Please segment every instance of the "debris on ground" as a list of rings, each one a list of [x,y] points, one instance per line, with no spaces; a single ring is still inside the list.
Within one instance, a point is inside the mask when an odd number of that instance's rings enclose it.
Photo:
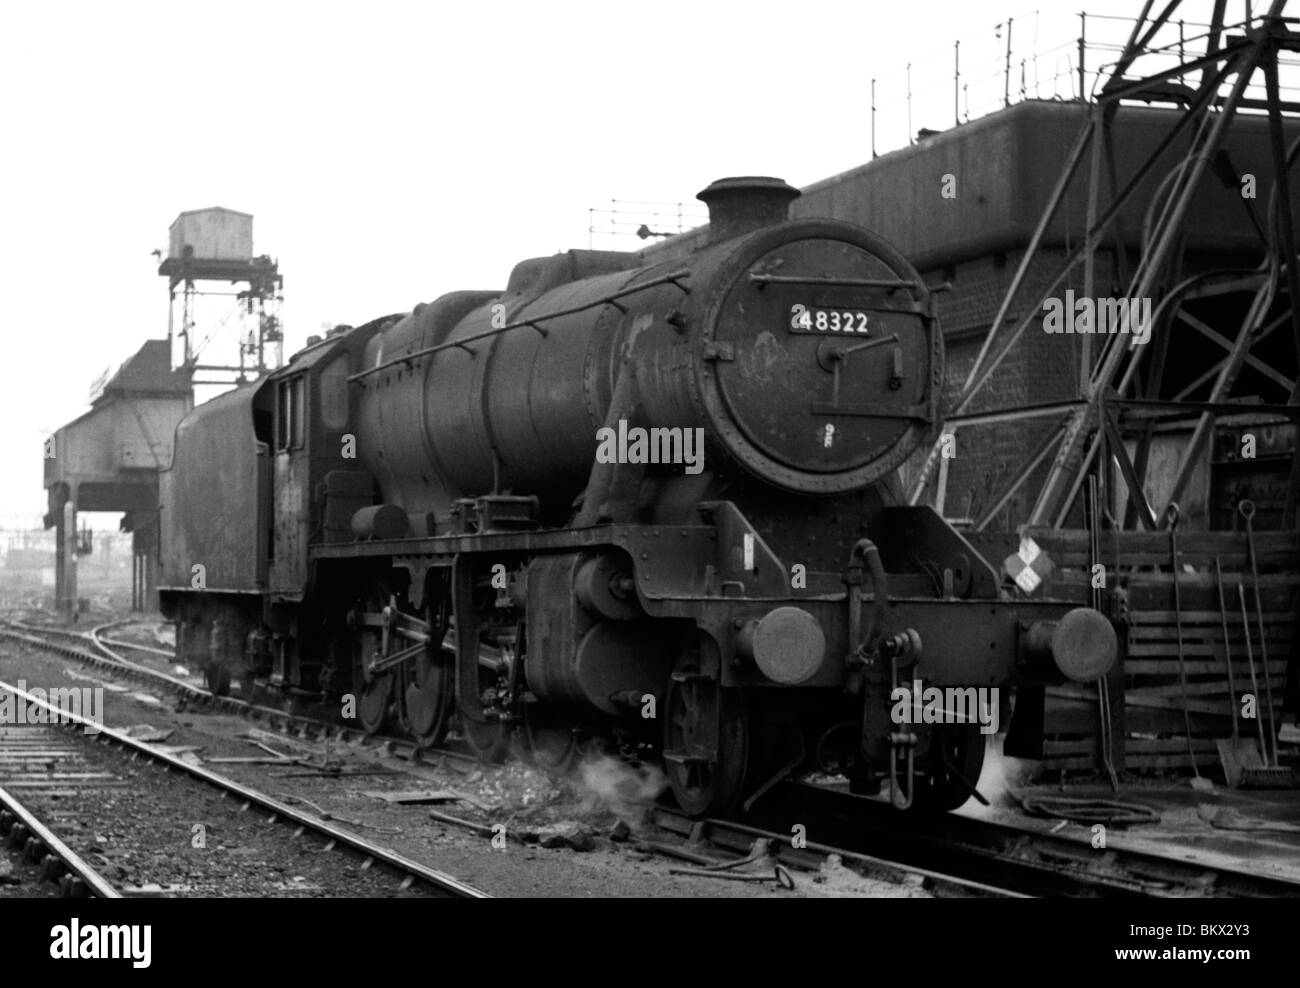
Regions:
[[[497,808],[477,798],[454,789],[386,791],[363,791],[361,795],[394,803],[413,804],[463,801],[486,812],[492,812]]]
[[[135,740],[147,743],[161,742],[169,738],[175,733],[174,729],[162,729],[146,724],[138,724],[125,729],[123,733]]]
[[[559,848],[566,847],[579,852],[586,852],[595,849],[596,845],[593,833],[585,826],[574,821],[566,821],[560,824],[549,825],[536,831],[538,842],[543,848]]]
[[[199,766],[203,765],[203,760],[197,753],[202,750],[204,746],[184,745],[156,745],[157,750],[174,757],[186,764],[193,766]]]
[[[1230,807],[1203,803],[1198,805],[1198,816],[1217,829],[1244,831],[1266,831],[1292,833],[1300,833],[1300,825],[1248,816]]]

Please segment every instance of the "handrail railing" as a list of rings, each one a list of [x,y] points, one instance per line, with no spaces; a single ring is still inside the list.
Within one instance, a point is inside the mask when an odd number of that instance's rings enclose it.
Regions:
[[[549,332],[538,323],[585,311],[605,305],[612,305],[626,312],[624,307],[618,304],[618,300],[651,288],[670,283],[689,295],[689,289],[680,283],[689,279],[690,270],[681,269],[636,285],[611,293],[589,303],[518,320],[455,340],[448,341],[398,356],[348,377],[349,382],[360,380],[399,364],[410,364],[418,359],[446,349],[461,348],[472,354],[476,353],[469,344],[525,327],[533,329],[545,337]]]
[[[1112,75],[1132,30],[1133,19],[1117,15],[1078,13],[1078,27],[1071,38],[1065,26],[1045,27],[1049,13],[1037,10],[1007,18],[981,35],[952,42],[952,55],[937,55],[909,62],[871,80],[870,118],[872,158],[878,157],[877,135],[887,144],[886,151],[911,144],[947,126],[962,124],[1026,100],[1087,101],[1096,97],[1098,86]],[[1132,64],[1126,67],[1125,77],[1147,77],[1189,62],[1203,53],[1212,29],[1205,23],[1170,19],[1153,32]],[[1300,102],[1300,59],[1284,55],[1278,59],[1282,99]],[[1219,47],[1226,47],[1232,36],[1263,25],[1263,11],[1254,10],[1251,19],[1225,25],[1219,35]],[[1240,109],[1251,113],[1264,98],[1263,81],[1251,81]],[[951,88],[915,86],[918,78],[946,78],[951,79]],[[1198,80],[1190,70],[1174,80],[1194,89]],[[1288,24],[1300,22],[1300,18],[1283,18]],[[1146,93],[1143,98],[1159,98],[1159,94]],[[1176,98],[1176,85],[1166,96]],[[1040,39],[1040,30],[1053,33]]]

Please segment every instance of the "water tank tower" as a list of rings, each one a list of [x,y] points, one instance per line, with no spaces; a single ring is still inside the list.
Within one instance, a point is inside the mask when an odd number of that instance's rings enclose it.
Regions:
[[[282,363],[282,335],[280,319],[283,280],[276,263],[270,256],[253,254],[253,215],[221,207],[181,212],[170,226],[167,255],[160,264],[159,274],[168,278],[170,302],[168,337],[173,342],[179,337],[181,349],[176,358],[178,366],[196,373],[195,385],[226,385],[260,377]],[[200,360],[221,331],[232,324],[239,331],[237,352],[213,350],[213,356],[201,364]],[[177,316],[178,288],[180,296],[179,326]]]

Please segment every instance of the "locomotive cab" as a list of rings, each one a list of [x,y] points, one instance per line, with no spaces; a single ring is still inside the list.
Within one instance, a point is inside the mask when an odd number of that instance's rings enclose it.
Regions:
[[[328,614],[337,606],[333,597],[315,592],[315,575],[308,555],[312,543],[351,540],[350,520],[355,511],[373,503],[376,487],[374,477],[360,466],[353,427],[355,395],[348,383],[367,339],[392,317],[356,329],[340,325],[293,356],[264,386],[273,417],[273,441],[269,450],[268,555],[264,623],[247,636],[246,665],[252,674],[272,688],[319,697],[323,678],[333,676],[335,663]]]
[[[243,386],[196,407],[177,427],[173,464],[162,475],[160,598],[165,615],[177,622],[179,659],[204,671],[209,688],[224,694],[237,679],[247,691],[256,681],[275,689],[319,694],[321,674],[331,664],[322,606],[311,594],[312,574],[308,558],[308,542],[351,539],[349,521],[354,510],[374,502],[375,479],[357,465],[354,435],[350,432],[354,397],[346,381],[365,342],[387,319],[356,329],[341,327],[294,355],[283,369],[255,384]]]

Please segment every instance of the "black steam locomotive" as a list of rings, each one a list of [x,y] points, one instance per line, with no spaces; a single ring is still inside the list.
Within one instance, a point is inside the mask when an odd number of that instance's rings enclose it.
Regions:
[[[396,728],[435,745],[454,727],[485,760],[502,757],[515,739],[546,765],[564,764],[583,737],[602,736],[658,749],[676,799],[689,813],[719,813],[791,766],[818,764],[847,774],[861,792],[891,774],[897,803],[949,808],[965,800],[982,764],[987,720],[943,706],[937,718],[910,717],[898,697],[916,685],[969,690],[1101,676],[1116,657],[1115,633],[1101,613],[1065,603],[1014,599],[997,569],[930,508],[902,502],[896,471],[937,429],[944,352],[931,292],[899,252],[867,231],[838,221],[786,219],[796,189],[772,178],[715,181],[700,196],[711,209],[707,236],[656,261],[638,253],[573,251],[516,265],[505,291],[467,291],[313,341],[273,376],[199,406],[178,426],[172,467],[163,474],[160,590],[165,613],[177,623],[179,657],[204,667],[213,690],[253,686],[338,703],[370,731]]]

